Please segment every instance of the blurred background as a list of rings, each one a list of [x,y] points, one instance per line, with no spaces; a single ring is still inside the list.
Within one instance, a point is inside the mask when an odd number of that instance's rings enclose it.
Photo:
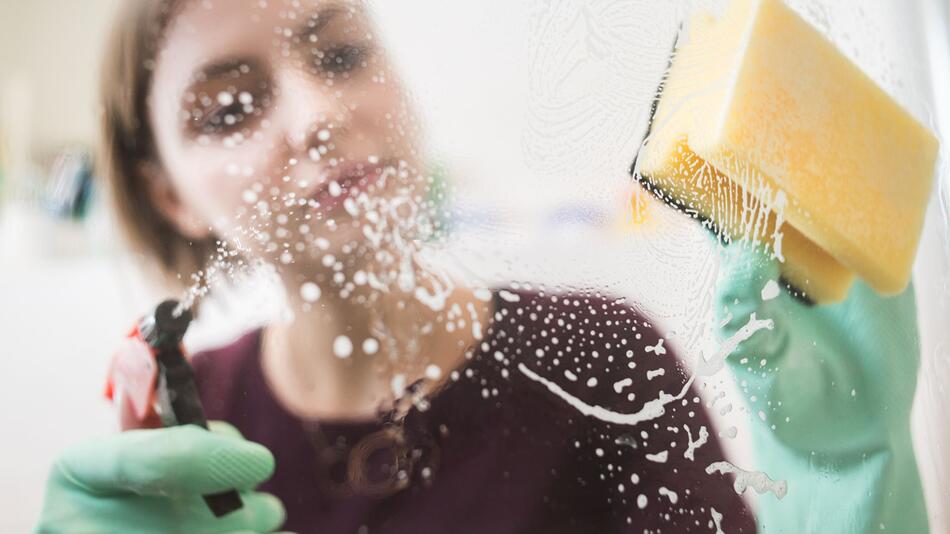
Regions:
[[[702,230],[663,207],[648,205],[636,227],[619,215],[630,182],[626,170],[642,138],[650,104],[682,16],[704,2],[487,0],[465,3],[430,0],[374,1],[381,29],[426,116],[426,127],[439,158],[456,174],[460,212],[478,215],[460,219],[457,261],[488,279],[531,280],[602,287],[633,297],[668,333],[683,355],[704,346],[706,317],[692,299],[716,275]],[[3,452],[0,458],[0,532],[26,532],[38,516],[48,464],[60,449],[84,437],[113,430],[113,417],[101,394],[110,354],[133,321],[164,295],[123,246],[96,182],[95,153],[99,56],[118,0],[0,0],[0,377],[0,424]],[[944,139],[950,134],[950,3],[940,0],[866,2],[805,0],[789,3],[825,32],[871,76]],[[915,273],[924,351],[914,420],[915,438],[934,532],[947,532],[950,503],[950,362],[950,176],[944,154],[938,188],[930,209]],[[248,290],[240,295],[223,295],[210,304],[186,342],[194,350],[220,343],[267,317]],[[725,416],[741,433],[727,445],[734,459],[751,456],[742,431],[749,414],[740,408]],[[732,390],[728,376],[718,377],[705,391]]]

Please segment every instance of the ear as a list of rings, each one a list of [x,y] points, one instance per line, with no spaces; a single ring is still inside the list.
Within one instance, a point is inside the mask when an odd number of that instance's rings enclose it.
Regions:
[[[142,162],[139,167],[140,175],[144,178],[149,196],[157,211],[163,216],[184,236],[190,239],[199,240],[209,237],[212,233],[210,225],[183,203],[174,186],[162,168],[154,162]]]

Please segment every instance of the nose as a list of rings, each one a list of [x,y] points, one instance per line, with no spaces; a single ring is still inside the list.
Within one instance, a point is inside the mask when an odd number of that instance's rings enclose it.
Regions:
[[[305,73],[289,70],[279,77],[278,115],[281,122],[286,144],[295,155],[302,156],[323,144],[328,150],[333,147],[338,147],[348,121],[348,110],[333,88]]]

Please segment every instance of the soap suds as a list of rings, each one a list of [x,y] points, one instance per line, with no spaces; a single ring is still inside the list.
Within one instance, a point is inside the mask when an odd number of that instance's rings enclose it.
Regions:
[[[764,301],[768,301],[774,299],[778,297],[780,293],[780,289],[778,283],[774,280],[769,280],[765,285],[761,291],[761,299]]]
[[[606,422],[625,425],[636,425],[644,421],[656,419],[664,414],[666,405],[681,398],[688,390],[689,384],[676,396],[661,392],[658,398],[645,403],[641,409],[634,413],[620,413],[598,406],[589,404],[569,394],[556,384],[532,371],[524,363],[519,363],[518,369],[529,378],[543,385],[551,392],[579,411],[583,415],[593,417]]]
[[[669,499],[671,504],[675,505],[678,500],[678,496],[676,492],[670,490],[665,487],[659,487],[658,492],[661,496],[665,496]]]
[[[644,350],[648,353],[654,353],[657,355],[662,355],[667,353],[667,352],[664,346],[664,339],[660,338],[655,346],[647,346]]]
[[[584,415],[596,418],[605,422],[626,425],[634,425],[660,417],[666,413],[665,406],[684,397],[698,376],[712,376],[723,368],[726,358],[743,342],[760,330],[774,328],[774,322],[770,319],[758,320],[753,312],[747,323],[728,339],[724,341],[712,358],[706,361],[700,353],[695,373],[686,381],[678,395],[672,395],[661,391],[657,398],[644,403],[639,411],[632,413],[621,413],[598,406],[589,404],[567,392],[557,384],[537,374],[522,363],[517,364],[519,371],[529,378],[545,386],[550,392],[559,397]],[[565,377],[572,381],[577,381],[577,376],[569,371],[565,371]],[[662,338],[655,348],[658,354],[662,347]]]
[[[396,374],[392,377],[390,385],[391,385],[391,390],[395,398],[400,398],[404,395],[405,391],[406,383],[406,375],[399,373],[401,374]]]
[[[692,435],[688,426],[684,424],[684,428],[687,434],[688,440],[687,448],[684,454],[684,457],[690,460],[695,460],[695,450],[707,442],[709,435],[709,433],[706,426],[701,426],[699,432],[698,438],[694,441]]]
[[[747,340],[753,336],[757,331],[765,329],[772,330],[774,327],[774,322],[770,319],[766,319],[762,320],[756,319],[756,314],[752,313],[747,323],[728,339],[724,341],[718,350],[708,361],[701,358],[697,365],[696,374],[702,376],[711,376],[717,373],[723,368],[726,358],[733,352],[734,352],[740,343]]]
[[[510,303],[519,302],[520,300],[520,296],[507,290],[498,290],[498,296],[503,300]]]
[[[618,381],[613,384],[614,391],[618,394],[622,393],[623,389],[633,384],[633,380],[630,378],[625,378]]]
[[[776,193],[773,206],[772,208],[776,215],[775,229],[773,233],[773,255],[779,262],[784,263],[785,259],[783,253],[783,238],[784,234],[782,230],[784,223],[785,214],[784,213],[788,203],[788,200],[784,190],[779,189]]]
[[[713,522],[716,530],[716,534],[724,534],[724,531],[722,529],[722,524],[723,515],[716,510],[716,509],[711,507],[710,509]]]
[[[717,472],[724,474],[735,474],[734,488],[737,494],[743,494],[747,488],[752,487],[759,495],[771,491],[778,499],[782,499],[787,493],[787,481],[774,481],[769,476],[764,473],[756,471],[746,471],[726,461],[721,461],[710,464],[706,469],[706,474],[711,474]]]
[[[652,380],[656,377],[665,375],[665,369],[663,368],[657,368],[659,369],[652,370],[648,370],[646,374],[648,380]]]

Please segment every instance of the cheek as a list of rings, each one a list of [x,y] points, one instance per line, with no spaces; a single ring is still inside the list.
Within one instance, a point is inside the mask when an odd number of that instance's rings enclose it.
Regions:
[[[275,143],[263,131],[259,139],[250,139],[234,147],[223,147],[213,140],[209,146],[194,145],[183,151],[178,168],[173,174],[176,178],[176,189],[180,192],[183,202],[200,218],[215,229],[218,234],[226,237],[238,227],[247,225],[247,218],[257,200],[269,197],[268,190],[278,182],[281,168],[287,162],[281,160]]]
[[[402,88],[396,80],[389,79],[384,83],[368,81],[356,92],[354,119],[359,123],[357,127],[360,131],[372,134],[380,144],[389,145],[395,155],[404,156],[399,152],[404,152],[409,144],[414,143],[419,126],[417,119],[408,103],[409,101]]]

